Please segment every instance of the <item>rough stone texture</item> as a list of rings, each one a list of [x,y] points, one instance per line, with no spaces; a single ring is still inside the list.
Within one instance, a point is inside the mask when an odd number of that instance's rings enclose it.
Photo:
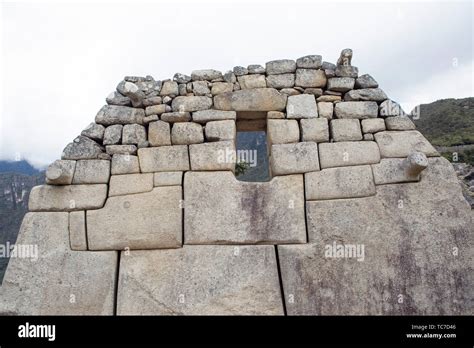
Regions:
[[[138,155],[141,171],[145,173],[148,172],[177,171],[184,171],[189,170],[189,159],[187,145],[175,145],[173,146],[164,146],[149,148],[143,148],[138,150]]]
[[[81,132],[81,135],[85,136],[93,140],[97,141],[102,142],[103,137],[104,135],[105,127],[99,124],[94,123],[90,123],[88,127]]]
[[[147,116],[154,115],[160,115],[166,112],[172,111],[169,105],[164,104],[160,104],[158,105],[154,105],[146,107],[145,111],[145,115]]]
[[[111,162],[108,160],[80,160],[76,162],[76,167],[72,184],[97,184],[108,183],[110,175],[110,170]]]
[[[296,60],[296,64],[297,68],[318,69],[322,67],[322,56],[320,55],[307,55]]]
[[[235,145],[234,141],[219,141],[217,142],[199,144],[194,144],[189,146],[189,153],[191,166],[191,170],[195,171],[200,170],[208,171],[211,170],[229,170],[233,171],[235,167]]]
[[[318,102],[317,105],[318,109],[318,113],[319,117],[325,118],[329,120],[333,118],[333,114],[334,104],[331,102]]]
[[[295,83],[295,75],[293,74],[278,74],[276,75],[268,75],[266,79],[267,87],[272,88],[276,88],[280,89],[285,88],[290,88],[294,87]]]
[[[399,184],[378,186],[376,197],[312,202],[307,203],[308,232],[311,244],[307,245],[278,247],[287,314],[324,315],[468,315],[472,313],[473,284],[472,271],[473,258],[472,249],[474,232],[472,214],[462,195],[458,180],[450,164],[443,158],[429,159],[430,164],[418,184]],[[325,246],[335,241],[339,244],[364,244],[364,261],[358,262],[354,258],[338,259],[325,258]],[[294,301],[288,302],[288,294],[292,294]],[[452,255],[454,246],[458,251],[457,256]],[[404,302],[399,304],[400,294]]]
[[[372,172],[370,165],[357,166],[322,169],[321,171],[308,173],[305,174],[305,184],[306,200],[321,200],[345,198],[351,198],[371,196],[375,194],[375,187]]]
[[[73,179],[76,163],[76,161],[68,160],[57,160],[48,166],[45,174],[46,178],[45,179],[47,184],[54,185],[67,185],[71,184]]]
[[[344,101],[374,101],[379,102],[383,101],[387,99],[387,95],[379,88],[368,88],[366,89],[359,89],[348,91],[344,96]]]
[[[423,152],[426,156],[440,156],[436,150],[420,132],[416,131],[383,131],[375,134],[375,139],[379,147],[382,158],[393,157],[405,157],[415,151]]]
[[[253,74],[251,75],[238,76],[237,79],[240,85],[241,89],[265,88],[267,87],[267,86],[265,77],[266,76],[262,75]]]
[[[106,126],[116,124],[142,124],[145,114],[144,109],[121,106],[107,105],[102,107],[96,116],[95,121],[97,124],[101,124]]]
[[[368,101],[351,101],[349,102],[340,102],[335,105],[335,114],[337,118],[355,118],[359,119],[372,118],[376,118],[378,114],[378,106],[376,102]]]
[[[107,104],[111,105],[124,106],[131,106],[131,99],[115,91],[110,94],[109,95],[106,99]]]
[[[300,122],[301,134],[301,138],[303,142],[307,142],[311,141],[316,143],[327,142],[329,141],[329,131],[328,120],[325,118],[315,118],[311,119],[301,119]]]
[[[86,137],[82,136],[78,136],[72,143],[69,143],[63,151],[60,159],[67,160],[94,159],[98,158],[103,152],[103,148],[98,144],[94,141]]]
[[[415,182],[420,180],[420,175],[411,173],[408,169],[406,165],[406,159],[398,158],[388,158],[382,159],[379,164],[372,165],[372,167],[375,183],[377,185],[397,183],[410,182]]]
[[[375,118],[371,119],[365,119],[361,120],[361,122],[363,133],[374,133],[382,131],[386,130],[385,129],[385,123],[383,119],[379,118]]]
[[[388,99],[384,101],[379,105],[379,113],[381,117],[396,116],[402,116],[406,115],[401,106],[397,103],[389,99]]]
[[[161,121],[151,122],[148,127],[148,139],[150,146],[160,146],[171,145],[170,126],[168,122]]]
[[[205,123],[209,121],[226,120],[236,120],[236,112],[234,111],[209,110],[201,110],[203,111],[199,111],[193,112],[192,117],[194,122],[201,123]]]
[[[196,70],[192,71],[191,78],[194,81],[204,80],[211,81],[217,79],[222,79],[223,77],[221,72],[216,70],[210,69],[204,69],[202,70]]]
[[[128,174],[139,173],[140,171],[138,157],[133,155],[123,154],[116,154],[112,156],[111,167],[111,175]]]
[[[284,112],[274,111],[271,111],[267,112],[267,119],[283,119],[285,118],[285,114]]]
[[[355,87],[359,89],[370,88],[376,88],[378,87],[378,83],[376,81],[372,76],[368,74],[365,74],[358,77],[355,82]]]
[[[135,145],[107,145],[106,148],[106,153],[110,155],[121,154],[125,154],[133,155],[137,153],[137,146]]]
[[[321,169],[335,167],[350,166],[379,163],[380,161],[380,154],[379,149],[376,143],[372,141],[366,141],[364,142],[340,142],[319,144],[319,157]]]
[[[305,94],[300,95],[288,96],[288,101],[286,109],[287,114],[287,118],[293,118],[297,119],[304,118],[313,118],[318,117],[318,112],[316,103],[314,95]]]
[[[305,243],[306,239],[304,215],[304,204],[303,179],[302,175],[296,175],[277,177],[268,182],[251,183],[238,181],[231,172],[216,172],[212,173],[198,172],[189,172],[185,174],[184,187],[186,207],[185,212],[185,244],[226,244],[283,243]]]
[[[171,134],[172,145],[184,145],[202,143],[204,142],[203,128],[200,124],[192,122],[181,122],[177,123],[174,123]]]
[[[266,72],[264,67],[260,65],[254,64],[252,65],[250,65],[247,67],[249,74],[265,74],[265,72]]]
[[[294,143],[299,142],[300,138],[299,128],[297,120],[284,120],[268,119],[267,122],[267,141],[269,148],[273,144],[279,144]]]
[[[29,211],[71,211],[101,208],[103,206],[107,196],[107,185],[103,184],[95,184],[93,185],[70,185],[62,186],[42,185],[33,187],[30,193],[29,202]]]
[[[330,121],[331,128],[331,136],[333,140],[337,142],[342,141],[358,141],[363,139],[362,135],[360,123],[359,119],[334,119]]]
[[[357,78],[358,76],[358,68],[354,66],[346,65],[337,65],[335,71],[335,75],[339,77],[346,77]]]
[[[415,125],[409,117],[405,116],[396,116],[392,117],[389,117],[385,118],[385,123],[387,130],[399,131],[404,130],[413,130],[416,128]]]
[[[199,96],[205,96],[211,93],[209,88],[208,86],[208,82],[206,81],[196,81],[192,83],[193,91],[194,95]]]
[[[165,81],[162,86],[160,93],[161,96],[175,95],[175,96],[179,94],[178,89],[178,83],[174,81]]]
[[[224,120],[220,121],[211,121],[206,123],[205,130],[206,141],[217,141],[230,140],[234,141],[236,138],[236,126],[235,121],[231,120]]]
[[[279,144],[271,146],[271,153],[270,162],[271,170],[273,175],[285,175],[290,174],[305,173],[319,170],[319,165],[317,144],[313,142],[299,142],[301,143],[287,144]]]
[[[296,73],[295,84],[296,86],[305,87],[310,87],[321,88],[326,86],[327,80],[326,76],[323,70],[305,69],[296,69]]]
[[[182,190],[180,186],[171,186],[167,187],[156,187],[151,192],[113,197],[109,197],[103,209],[87,211],[87,231],[89,250],[122,250],[127,247],[131,249],[143,249],[176,248],[181,246],[182,238],[182,210],[181,206]]]
[[[181,73],[176,73],[173,78],[173,80],[180,84],[187,83],[191,81],[191,76],[186,75]]]
[[[139,144],[147,140],[147,136],[145,127],[141,125],[137,124],[128,124],[123,127],[122,138],[122,144],[128,144],[130,145],[135,144],[133,145]]]
[[[275,251],[272,246],[186,246],[181,249],[171,250],[137,251],[121,258],[118,292],[118,303],[117,314],[122,315],[279,315],[283,314]]]
[[[191,116],[190,112],[181,112],[177,112],[163,113],[160,117],[162,122],[163,121],[168,122],[168,123],[181,122],[186,122],[191,120]]]
[[[366,141],[374,141],[375,139],[373,134],[371,133],[367,133],[363,134],[363,140]]]
[[[320,102],[329,102],[333,103],[341,101],[341,96],[337,95],[323,95],[317,98],[317,100],[318,104]]]
[[[86,230],[85,215],[85,211],[76,211],[69,213],[69,232],[70,248],[73,250],[80,250],[84,251],[87,250],[87,241]]]
[[[172,110],[176,112],[192,112],[200,110],[204,110],[209,109],[212,105],[212,98],[204,96],[179,96],[174,98],[172,102]]]
[[[106,127],[106,128],[104,132],[103,145],[114,145],[119,144],[121,143],[123,126],[121,125],[113,125]]]
[[[183,172],[179,171],[177,172],[162,172],[154,173],[154,177],[153,182],[155,187],[164,186],[173,186],[180,185],[182,184],[182,180]]]
[[[214,97],[214,107],[219,110],[250,111],[283,111],[286,105],[286,95],[279,93],[276,89],[270,88],[259,88],[257,89],[243,90],[235,91],[231,93],[224,93]]]
[[[211,89],[211,93],[212,95],[216,95],[233,91],[233,85],[232,83],[224,82],[214,82]]]
[[[138,193],[148,192],[153,189],[153,173],[147,173],[145,174],[135,174],[117,175],[113,175],[110,180],[109,197],[123,195]]]
[[[112,315],[114,310],[114,292],[117,262],[117,252],[99,252],[93,253],[71,250],[69,244],[68,213],[55,212],[57,213],[28,213],[24,219],[16,243],[22,245],[36,245],[38,249],[38,258],[35,262],[32,258],[11,258],[0,289],[0,315]],[[70,303],[71,295],[74,295],[75,303]]]
[[[293,60],[285,59],[281,59],[283,60],[277,60],[271,61],[266,63],[266,71],[267,75],[279,74],[290,73],[294,73],[296,69],[296,62]]]

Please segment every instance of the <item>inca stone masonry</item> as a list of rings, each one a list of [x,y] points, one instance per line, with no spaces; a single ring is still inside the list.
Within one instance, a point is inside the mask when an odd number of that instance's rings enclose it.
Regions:
[[[321,55],[271,61],[264,65],[239,66],[224,74],[215,70],[197,70],[188,75],[178,73],[171,79],[159,81],[150,77],[124,77],[90,125],[62,151],[62,158],[49,165],[46,185],[35,187],[30,194],[29,212],[24,219],[17,243],[38,246],[38,259],[20,258],[11,259],[0,292],[1,314],[146,314],[169,315],[221,314],[306,315],[379,314],[473,314],[474,283],[473,222],[469,206],[464,199],[453,168],[416,129],[409,116],[380,89],[375,79],[352,65],[352,50],[344,49],[336,65],[322,61]],[[235,178],[235,161],[221,155],[235,152],[236,132],[266,130],[271,177],[269,182],[241,182]],[[344,254],[325,257],[326,247],[335,245],[344,251],[356,246],[365,253],[356,258]]]

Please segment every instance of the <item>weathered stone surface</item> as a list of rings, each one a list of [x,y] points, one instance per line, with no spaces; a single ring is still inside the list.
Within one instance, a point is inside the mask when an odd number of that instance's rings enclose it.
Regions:
[[[19,245],[33,245],[37,247],[37,259],[27,258],[11,258],[0,290],[0,314],[5,315],[112,315],[114,310],[114,291],[117,262],[117,252],[100,252],[92,253],[71,250],[69,244],[68,213],[55,212],[57,213],[28,213],[25,217],[17,241]],[[75,302],[71,303],[71,295],[74,295]]]
[[[236,83],[237,79],[235,75],[232,71],[228,71],[223,75],[223,79],[225,82],[233,84]]]
[[[148,107],[149,106],[161,104],[163,100],[163,98],[159,96],[153,96],[155,97],[150,97],[143,100],[143,102],[142,102],[144,107]]]
[[[109,197],[123,195],[138,193],[148,192],[153,189],[153,173],[146,173],[144,174],[135,174],[117,175],[113,175],[110,180]]]
[[[103,145],[112,145],[119,144],[121,143],[122,135],[123,125],[113,125],[106,127],[106,128],[104,132]]]
[[[82,136],[77,136],[73,142],[68,144],[62,152],[61,159],[66,160],[94,159],[98,158],[101,153],[103,153],[103,148],[98,144],[94,141],[86,137]]]
[[[323,70],[305,69],[296,69],[296,73],[295,84],[296,86],[305,87],[312,87],[321,88],[326,86],[327,80],[326,76]]]
[[[273,246],[186,246],[176,250],[137,251],[121,258],[118,292],[118,303],[117,314],[122,315],[279,315],[283,314],[275,252]]]
[[[155,187],[164,186],[171,186],[182,185],[182,180],[183,172],[179,171],[177,172],[162,172],[154,173],[154,177],[153,182]]]
[[[191,79],[194,81],[205,80],[210,81],[223,78],[222,73],[219,71],[211,69],[205,69],[201,70],[198,70],[192,71],[191,75]]]
[[[288,95],[288,96],[297,95],[301,94],[301,91],[297,90],[294,88],[284,88],[280,90],[280,93]]]
[[[378,87],[378,83],[377,82],[372,76],[368,74],[365,74],[358,77],[355,82],[355,87],[359,89],[370,88],[376,88]]]
[[[179,94],[178,87],[178,83],[174,81],[165,81],[162,86],[160,93],[161,96],[176,96]]]
[[[253,74],[251,75],[238,76],[237,79],[240,85],[241,89],[265,88],[267,87],[266,80],[264,75]]]
[[[171,110],[170,106],[165,104],[160,104],[158,105],[154,105],[146,107],[145,111],[145,115],[149,116],[152,115],[160,115],[166,112],[170,112]]]
[[[331,137],[335,142],[344,141],[355,141],[362,140],[362,134],[360,125],[360,121],[357,119],[332,119],[330,125],[331,123]]]
[[[322,65],[322,56],[320,55],[309,55],[296,59],[296,64],[297,68],[320,69]]]
[[[158,146],[171,145],[170,126],[168,122],[160,121],[150,122],[148,129],[148,139],[150,146]]]
[[[248,111],[279,111],[284,110],[286,103],[286,95],[279,93],[276,89],[270,88],[260,88],[256,89],[244,90],[235,91],[231,93],[224,93],[214,97],[214,108],[221,110]]]
[[[298,121],[294,120],[286,120],[269,119],[267,122],[267,141],[269,148],[273,144],[279,144],[294,143],[299,142],[300,138],[299,128]]]
[[[317,103],[318,113],[319,117],[325,118],[329,120],[332,119],[333,115],[333,111],[334,105],[332,102],[319,102]]]
[[[350,166],[379,163],[380,161],[380,154],[379,149],[376,143],[372,141],[367,141],[363,142],[345,142],[325,143],[319,144],[319,157],[321,169],[335,167]]]
[[[74,176],[72,183],[75,184],[107,184],[109,180],[110,174],[110,168],[111,162],[108,160],[78,160],[76,164]]]
[[[132,123],[142,124],[145,114],[144,109],[121,106],[107,105],[102,107],[96,116],[95,121],[97,124],[101,124],[106,126],[116,124],[134,124]]]
[[[141,125],[137,124],[126,124],[128,125],[124,125],[122,135],[122,144],[130,144],[128,145],[135,144],[133,145],[139,144],[147,140],[147,136],[145,127]]]
[[[189,153],[191,166],[191,170],[196,171],[201,170],[205,171],[212,170],[229,170],[234,171],[235,165],[235,145],[234,141],[220,141],[216,142],[189,145]]]
[[[359,89],[348,91],[344,96],[344,101],[373,101],[380,102],[386,100],[387,96],[384,91],[379,88],[368,88],[366,89]]]
[[[409,182],[415,182],[420,180],[420,174],[415,172],[415,173],[411,171],[406,159],[400,158],[388,158],[386,159],[382,159],[379,164],[372,165],[373,172],[375,183],[376,185],[387,184]]]
[[[80,250],[84,251],[87,250],[87,241],[86,230],[85,215],[85,211],[75,211],[69,213],[69,234],[70,248],[73,250]]]
[[[337,65],[335,71],[336,76],[341,77],[346,77],[357,78],[358,76],[358,68],[354,66],[346,65]]]
[[[131,99],[115,91],[110,94],[109,95],[106,99],[107,104],[111,105],[124,106],[131,106]]]
[[[203,128],[200,124],[192,122],[180,122],[178,123],[174,123],[171,134],[172,144],[175,145],[184,145],[202,143],[204,142]]]
[[[198,96],[205,96],[209,94],[210,92],[210,90],[208,86],[208,82],[206,81],[196,81],[192,83],[194,96],[195,95]]]
[[[107,154],[111,155],[120,154],[126,154],[133,155],[137,153],[137,146],[135,145],[108,145],[107,144],[106,149]]]
[[[382,131],[386,130],[385,129],[385,123],[383,119],[379,118],[375,118],[371,119],[365,119],[361,120],[361,122],[363,133],[374,133]]]
[[[250,65],[247,67],[249,75],[250,74],[265,74],[266,71],[264,67],[260,65],[254,64],[252,65]]]
[[[268,112],[267,113],[267,119],[284,119],[285,117],[285,113],[277,111],[270,111]]]
[[[329,131],[328,120],[325,118],[313,118],[311,119],[301,119],[300,122],[301,134],[301,138],[303,142],[308,142],[310,141],[318,143],[323,142],[329,142]]]
[[[351,90],[354,88],[355,80],[354,78],[346,77],[334,77],[328,79],[328,87],[327,85],[328,90],[332,91],[343,92],[343,93]]]
[[[186,122],[191,120],[191,116],[190,112],[181,112],[177,112],[163,113],[160,117],[162,121],[170,123],[179,122]]]
[[[122,250],[127,247],[131,249],[145,249],[176,248],[181,246],[182,240],[182,210],[180,203],[182,196],[181,187],[177,186],[157,187],[150,192],[113,197],[109,197],[103,209],[87,211],[87,231],[89,250]]]
[[[174,98],[172,102],[172,110],[176,112],[190,112],[209,109],[212,105],[212,98],[204,96],[179,96]]]
[[[304,118],[313,118],[318,117],[318,112],[316,103],[314,95],[305,94],[300,95],[288,96],[288,101],[286,109],[287,114],[287,118],[293,118],[297,119]]]
[[[214,82],[211,89],[211,94],[216,95],[233,91],[233,85],[232,83],[224,82]]]
[[[29,211],[71,211],[101,208],[106,200],[107,194],[107,185],[103,184],[96,184],[94,185],[74,185],[58,186],[46,185],[36,186],[31,190],[29,200]]]
[[[304,94],[311,94],[315,96],[316,98],[322,95],[323,94],[323,90],[320,88],[305,88],[304,90]]]
[[[395,130],[393,131],[402,130],[413,130],[416,128],[414,123],[412,121],[408,116],[393,116],[385,118],[385,123],[387,130]]]
[[[94,123],[90,123],[88,127],[84,129],[81,133],[82,136],[85,136],[100,143],[103,139],[105,128],[105,127],[99,124]]]
[[[133,155],[123,154],[114,154],[112,158],[111,165],[111,175],[128,174],[139,173],[140,171],[138,157]]]
[[[364,197],[375,195],[376,192],[372,172],[370,165],[343,167],[323,169],[321,171],[308,173],[305,174],[305,184],[306,200],[319,200]]]
[[[443,158],[432,159],[420,182],[416,184],[401,184],[378,186],[376,196],[367,198],[307,202],[308,233],[311,244],[298,246],[278,246],[279,258],[288,315],[459,315],[472,313],[472,300],[473,278],[463,276],[472,271],[473,222],[471,211],[462,196],[458,181],[450,164]],[[333,245],[334,241],[340,245],[364,245],[364,260],[359,262],[354,258],[325,258],[326,245]],[[457,256],[453,257],[453,247],[457,248]],[[288,302],[288,294],[293,294],[292,301]],[[404,300],[400,304],[400,294]]]
[[[317,100],[318,104],[320,102],[329,102],[333,103],[334,102],[338,102],[341,100],[341,96],[335,95],[323,95],[317,98]]]
[[[372,118],[376,118],[378,114],[378,106],[376,102],[370,101],[350,101],[348,102],[341,102],[336,104],[334,110],[337,118],[355,118],[359,119]]]
[[[379,105],[379,115],[383,117],[394,116],[402,116],[406,115],[401,106],[393,100],[388,99],[384,101]]]
[[[248,73],[248,69],[244,67],[241,66],[237,66],[233,68],[233,73],[237,76],[247,75]]]
[[[175,145],[173,146],[164,146],[149,148],[143,148],[138,150],[138,154],[141,171],[145,173],[148,172],[177,171],[184,171],[189,170],[189,159],[187,145]]]
[[[48,166],[45,174],[46,178],[46,183],[52,185],[70,185],[72,182],[76,165],[76,161],[68,160],[57,160]]]
[[[206,123],[205,130],[206,141],[215,141],[230,140],[234,141],[236,138],[236,126],[235,121],[231,120],[224,120],[220,121],[211,121]]]
[[[283,144],[273,145],[271,148],[271,152],[270,163],[273,176],[274,175],[282,175],[303,173],[320,170],[319,169],[318,148],[316,143],[312,142],[299,142],[301,143],[287,144]]]
[[[296,62],[293,60],[285,59],[281,59],[283,60],[277,60],[271,61],[266,63],[266,74],[268,75],[279,74],[290,73],[294,73],[296,69]]]
[[[440,156],[436,150],[420,132],[416,131],[383,131],[375,134],[375,139],[379,147],[382,158],[393,157],[405,157],[415,151],[423,152],[426,156]]]
[[[323,62],[321,68],[324,70],[334,70],[336,69],[336,65],[332,63],[324,61]]]
[[[193,112],[192,117],[194,122],[201,123],[205,123],[209,121],[224,120],[236,120],[236,112],[234,111],[211,110],[201,110],[203,111],[199,111]]]
[[[268,75],[266,79],[266,81],[267,87],[271,88],[275,88],[279,89],[284,88],[290,88],[294,87],[295,83],[295,75],[293,74],[279,74],[275,75]]]
[[[212,173],[198,172],[189,172],[185,174],[184,185],[186,205],[185,214],[185,244],[204,244],[215,243],[219,244],[289,243],[306,243],[304,211],[303,179],[301,175],[295,175],[273,178],[270,182],[254,183],[238,181],[231,172],[216,172]]]
[[[367,133],[363,134],[363,140],[366,141],[374,141],[375,139],[373,134],[371,133]]]
[[[173,76],[173,80],[180,84],[187,83],[191,81],[191,76],[186,75],[181,73],[177,73]]]

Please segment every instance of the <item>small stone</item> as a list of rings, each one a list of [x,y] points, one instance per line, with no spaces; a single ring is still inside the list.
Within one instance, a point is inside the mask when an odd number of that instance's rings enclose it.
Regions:
[[[238,76],[237,79],[239,83],[241,89],[265,88],[267,87],[266,82],[265,76],[264,75],[252,74],[254,75],[250,75]]]
[[[169,123],[180,122],[186,122],[191,120],[191,114],[188,112],[172,112],[168,113],[163,113],[161,116],[161,120]]]
[[[346,101],[374,101],[379,102],[383,101],[387,99],[387,95],[379,88],[370,88],[366,89],[358,89],[349,91],[345,94],[344,99]]]
[[[363,134],[363,140],[366,141],[374,141],[375,139],[373,134],[371,133],[367,133]]]
[[[111,145],[120,144],[121,142],[123,126],[121,125],[112,125],[107,127],[106,127],[104,132],[103,145]]]
[[[331,137],[335,142],[342,141],[358,141],[363,139],[361,131],[360,122],[358,119],[332,119],[331,122]]]
[[[350,141],[348,142],[336,142],[319,144],[319,157],[321,169],[335,167],[351,166],[378,163],[380,162],[380,154],[378,146],[375,142],[365,141]]]
[[[325,95],[338,96],[342,96],[343,93],[342,92],[332,91],[330,90],[326,90],[322,93]]]
[[[341,97],[340,96],[330,95],[323,95],[317,98],[318,103],[319,102],[329,102],[334,103],[332,102],[337,102],[341,101]]]
[[[300,119],[301,118],[313,118],[318,117],[318,112],[316,103],[314,95],[305,94],[300,95],[290,96],[289,95],[286,109],[287,118],[291,119],[292,118]]]
[[[114,175],[126,174],[139,173],[140,171],[138,157],[133,155],[123,154],[114,154],[112,158],[111,165],[111,174]]]
[[[340,92],[346,92],[354,88],[355,80],[354,78],[346,77],[336,77],[328,79],[328,90]]]
[[[235,153],[235,145],[234,141],[219,141],[217,142],[213,142],[189,145],[189,151],[191,167],[191,170],[196,171],[202,171],[227,170],[234,171],[235,167],[236,154]]]
[[[145,115],[149,116],[152,115],[160,115],[163,113],[171,111],[170,107],[168,105],[164,104],[158,104],[160,105],[155,105],[147,107],[146,107],[145,111]]]
[[[209,94],[210,92],[210,90],[208,86],[208,82],[206,81],[195,81],[191,84],[193,84],[193,91],[194,95],[199,96],[205,96]]]
[[[387,130],[414,130],[416,127],[414,123],[412,121],[408,116],[393,116],[385,118],[385,123]]]
[[[118,92],[128,97],[131,101],[133,106],[136,107],[141,107],[142,103],[142,101],[146,96],[145,94],[136,84],[131,82],[125,81],[124,83],[120,83],[117,87]]]
[[[109,197],[115,196],[148,192],[153,189],[153,173],[146,173],[144,174],[134,174],[116,175],[112,175],[110,179],[109,190]]]
[[[108,145],[107,144],[106,149],[107,154],[111,155],[120,154],[127,154],[132,155],[137,153],[137,146],[133,145]]]
[[[284,59],[280,60],[276,60],[272,61],[266,63],[266,74],[268,75],[279,74],[290,73],[294,73],[296,69],[296,62],[293,60]]]
[[[320,55],[309,55],[297,59],[296,64],[297,68],[320,69],[322,65],[322,56]]]
[[[206,69],[202,70],[197,70],[193,71],[191,75],[191,79],[194,81],[204,80],[211,81],[217,79],[222,79],[223,77],[221,72],[216,70],[210,69]]]
[[[349,102],[341,102],[336,104],[334,110],[337,118],[355,118],[359,119],[372,118],[376,118],[378,114],[378,106],[376,102],[370,101],[351,101]]]
[[[319,164],[317,144],[313,142],[298,142],[300,143],[284,144],[280,144],[272,145],[271,150],[271,155],[270,159],[271,171],[273,175],[283,175],[303,173],[319,170]]]
[[[145,127],[141,125],[137,124],[128,124],[123,127],[122,138],[122,144],[135,144],[135,145],[147,140],[147,136]]]
[[[46,183],[52,185],[70,185],[72,182],[76,164],[76,161],[70,160],[56,160],[48,166],[45,174],[46,178]]]
[[[332,78],[336,76],[335,71],[336,70],[326,69],[324,71],[326,75],[327,78]]]
[[[331,102],[324,102],[322,101],[317,103],[319,117],[325,118],[329,120],[333,118],[333,112],[334,104]]]
[[[300,138],[299,128],[297,120],[286,120],[268,119],[267,122],[267,142],[269,147],[274,144],[278,144],[295,143],[299,142]]]
[[[336,69],[336,65],[332,63],[324,61],[322,64],[321,68],[324,70],[334,70]]]
[[[355,82],[355,87],[359,89],[372,88],[376,88],[378,87],[378,83],[377,82],[372,76],[368,74],[365,74],[358,77]]]
[[[175,96],[179,94],[178,85],[178,83],[174,81],[165,81],[162,86],[160,93],[161,96],[171,96],[171,95]]]
[[[225,82],[234,84],[237,80],[235,74],[231,71],[227,71],[223,76],[223,78]]]
[[[69,143],[63,151],[61,159],[68,160],[91,159],[96,159],[103,152],[103,148],[98,144],[94,141],[86,137],[82,136],[78,136],[72,143]]]
[[[87,250],[86,222],[85,221],[85,211],[76,211],[69,213],[69,237],[71,250],[78,250],[83,251]]]
[[[212,105],[212,98],[204,96],[180,96],[175,98],[172,102],[172,110],[176,112],[190,112],[209,109]],[[216,98],[226,94],[222,94],[214,98]]]
[[[405,116],[406,114],[400,105],[392,100],[388,99],[384,101],[379,105],[379,114],[381,117],[396,116]]]
[[[144,107],[152,106],[153,105],[157,105],[161,104],[163,99],[159,96],[154,96],[156,97],[151,97],[144,99],[142,103]]]
[[[179,84],[178,87],[178,91],[180,96],[186,96],[188,92],[187,91],[187,85],[185,84]]]
[[[233,91],[233,83],[225,82],[215,82],[217,83],[213,83],[213,85],[211,89],[211,93],[212,95],[216,95]]]
[[[105,127],[99,124],[94,123],[90,123],[88,127],[81,132],[81,135],[89,138],[96,141],[101,142],[102,142],[104,134],[105,128]]]
[[[148,129],[148,139],[150,146],[160,146],[171,145],[170,128],[169,122],[160,121],[150,122]]]
[[[203,129],[201,125],[197,123],[191,122],[177,122],[179,123],[174,123],[172,129],[171,133],[172,145],[187,145],[192,144],[203,143],[204,141]]]
[[[322,95],[323,94],[323,90],[320,88],[314,88],[310,87],[312,88],[305,88],[304,93],[305,94],[311,94],[315,96],[316,98]]]
[[[109,180],[110,174],[110,168],[111,162],[107,160],[79,160],[76,162],[76,166],[73,180],[72,184],[107,184]]]
[[[131,99],[123,95],[118,92],[115,91],[111,93],[106,99],[107,104],[111,105],[124,106],[131,106]]]
[[[327,80],[326,76],[323,70],[305,69],[296,69],[296,73],[295,84],[296,86],[321,88],[326,86]]]
[[[127,124],[134,123],[141,124],[145,115],[144,109],[134,108],[123,106],[107,105],[102,107],[96,116],[95,121],[96,123],[101,124],[105,126],[116,124]]]
[[[353,54],[353,53],[352,49],[348,48],[342,50],[339,57],[337,62],[337,66],[351,66],[351,62]]]
[[[234,141],[236,137],[236,128],[235,121],[231,120],[225,120],[221,121],[211,121],[206,123],[205,130],[206,141],[219,141],[230,140]]]
[[[175,172],[162,172],[154,173],[154,187],[169,186],[178,186],[182,185],[182,182],[183,172],[179,171]]]
[[[191,81],[191,76],[185,75],[186,74],[176,73],[173,78],[173,80],[177,82],[179,84],[185,84]]]
[[[328,142],[329,140],[329,131],[328,120],[325,118],[314,118],[310,119],[300,119],[301,134],[301,138],[303,142],[317,142],[315,143]]]
[[[289,96],[298,95],[302,93],[294,88],[284,88],[280,90],[280,94],[281,93]]]
[[[151,116],[146,116],[143,120],[144,124],[149,124],[151,122],[159,120],[159,119],[158,115],[149,115]]]
[[[260,65],[250,65],[247,67],[249,75],[250,74],[265,74],[266,71],[264,67]]]
[[[348,77],[357,78],[358,76],[358,68],[354,66],[342,66],[338,65],[335,70],[335,72],[336,76],[341,77]]]
[[[285,117],[285,113],[277,111],[270,111],[268,112],[267,113],[267,119],[284,119]]]
[[[363,133],[374,133],[378,132],[386,130],[385,129],[385,123],[383,119],[379,118],[373,118],[371,119],[365,119],[361,121]]]
[[[295,75],[293,74],[278,74],[276,75],[269,75],[266,77],[266,81],[267,87],[275,88],[279,89],[284,88],[289,88],[294,87],[295,83]]]
[[[145,173],[150,172],[175,171],[184,171],[189,170],[189,164],[188,147],[185,145],[176,145],[172,146],[165,146],[144,148],[138,150],[138,154],[141,172]]]
[[[240,76],[247,75],[248,73],[248,69],[244,67],[240,66],[237,66],[233,68],[233,72],[236,76]]]

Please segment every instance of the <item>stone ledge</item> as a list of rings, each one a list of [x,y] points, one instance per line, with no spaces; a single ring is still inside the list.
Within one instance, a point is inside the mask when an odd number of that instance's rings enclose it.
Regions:
[[[380,163],[380,154],[379,149],[376,143],[372,141],[361,142],[345,142],[323,143],[319,144],[319,156],[321,169],[335,167],[351,166]]]

